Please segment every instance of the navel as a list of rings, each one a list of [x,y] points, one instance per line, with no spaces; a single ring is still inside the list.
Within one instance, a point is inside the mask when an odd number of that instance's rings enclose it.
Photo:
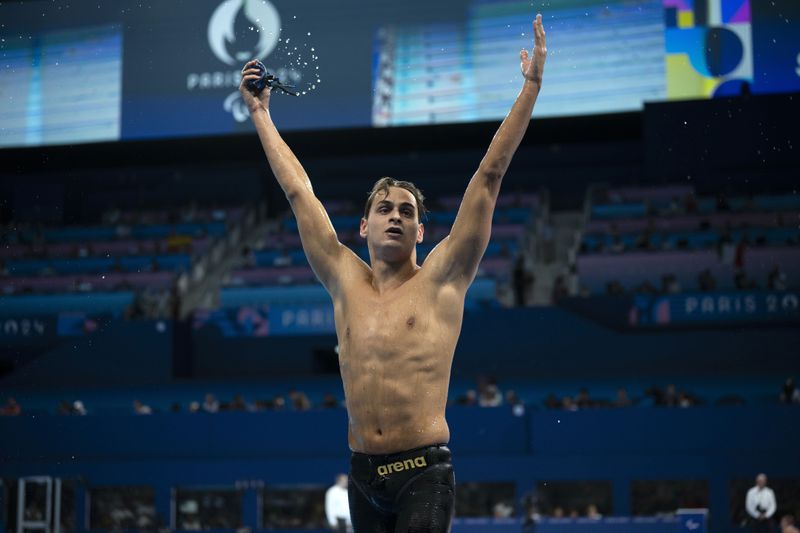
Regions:
[[[406,322],[407,327],[410,329],[414,327],[415,323],[415,318],[414,316],[410,316]]]
[[[346,329],[345,336],[348,337],[350,336],[350,329],[348,326]]]

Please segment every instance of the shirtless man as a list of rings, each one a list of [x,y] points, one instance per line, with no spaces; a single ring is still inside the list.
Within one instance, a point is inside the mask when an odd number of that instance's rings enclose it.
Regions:
[[[368,198],[359,233],[368,243],[370,266],[339,241],[324,207],[316,197],[304,169],[279,134],[269,114],[269,89],[255,96],[247,87],[247,82],[259,78],[254,60],[245,65],[240,90],[251,115],[272,171],[284,191],[297,220],[302,244],[310,265],[332,298],[339,346],[339,360],[349,418],[348,440],[352,452],[349,493],[352,523],[356,533],[449,531],[454,507],[454,480],[445,412],[452,359],[462,323],[464,299],[490,239],[492,216],[503,177],[527,128],[541,86],[547,48],[540,14],[534,21],[534,49],[520,51],[523,87],[468,185],[450,234],[431,251],[421,267],[417,265],[415,245],[423,241],[424,198],[413,184],[382,177]]]

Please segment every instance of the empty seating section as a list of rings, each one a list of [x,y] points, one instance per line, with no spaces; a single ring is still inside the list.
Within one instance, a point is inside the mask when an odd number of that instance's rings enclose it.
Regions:
[[[171,287],[175,273],[190,268],[193,257],[204,252],[213,239],[225,235],[229,224],[237,222],[243,209],[182,210],[116,211],[104,214],[102,222],[92,225],[35,228],[27,225],[10,225],[2,234],[0,250],[0,264],[3,274],[0,278],[0,291],[5,295],[37,294],[30,298],[33,308],[45,301],[43,293],[59,295],[51,300],[56,306],[49,311],[85,309],[93,305],[85,298],[71,299],[62,295],[75,292],[96,294],[103,309],[120,311],[130,303],[134,291],[142,289],[163,290]],[[22,298],[15,296],[14,301],[25,307]]]
[[[293,303],[328,302],[329,298],[321,287],[313,288],[316,278],[303,252],[296,221],[290,214],[281,221],[280,230],[267,236],[245,260],[246,264],[230,273],[221,299],[223,307],[233,307],[246,302],[254,303],[267,301]],[[468,306],[476,302],[496,305],[496,284],[509,278],[514,258],[519,252],[539,204],[539,197],[533,194],[503,195],[498,200],[493,222],[492,237],[480,266],[478,277],[468,296]],[[437,206],[423,221],[425,228],[424,242],[417,246],[417,260],[421,264],[433,248],[448,235],[456,216],[461,196],[448,196],[438,199]],[[362,260],[369,263],[369,253],[366,241],[359,236],[359,227],[362,215],[358,208],[345,202],[327,202],[325,205],[340,241],[349,246]],[[276,286],[292,286],[297,290],[274,290]],[[247,287],[247,292],[240,288]]]
[[[693,186],[674,185],[648,188],[619,188],[593,192],[588,210],[590,215],[585,227],[576,262],[582,288],[593,294],[641,288],[643,283],[657,288],[667,276],[685,290],[699,289],[698,276],[704,271],[707,280],[712,279],[714,288],[721,290],[741,288],[771,288],[768,279],[782,273],[800,271],[800,196],[793,193],[732,197],[696,195]],[[797,281],[790,274],[789,281]]]

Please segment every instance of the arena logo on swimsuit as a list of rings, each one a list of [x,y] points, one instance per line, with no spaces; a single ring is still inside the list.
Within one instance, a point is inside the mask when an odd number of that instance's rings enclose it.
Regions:
[[[403,461],[399,461],[385,465],[382,465],[377,468],[377,473],[382,476],[403,471],[428,466],[424,456],[420,456],[412,459],[407,459]]]

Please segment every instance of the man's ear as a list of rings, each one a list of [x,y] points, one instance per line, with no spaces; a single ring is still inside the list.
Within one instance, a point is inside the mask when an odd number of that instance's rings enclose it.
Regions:
[[[416,241],[417,243],[418,244],[423,242],[424,232],[424,226],[421,222],[418,225],[418,233]]]
[[[366,238],[367,234],[367,219],[362,217],[360,222],[359,233],[362,238]]]

